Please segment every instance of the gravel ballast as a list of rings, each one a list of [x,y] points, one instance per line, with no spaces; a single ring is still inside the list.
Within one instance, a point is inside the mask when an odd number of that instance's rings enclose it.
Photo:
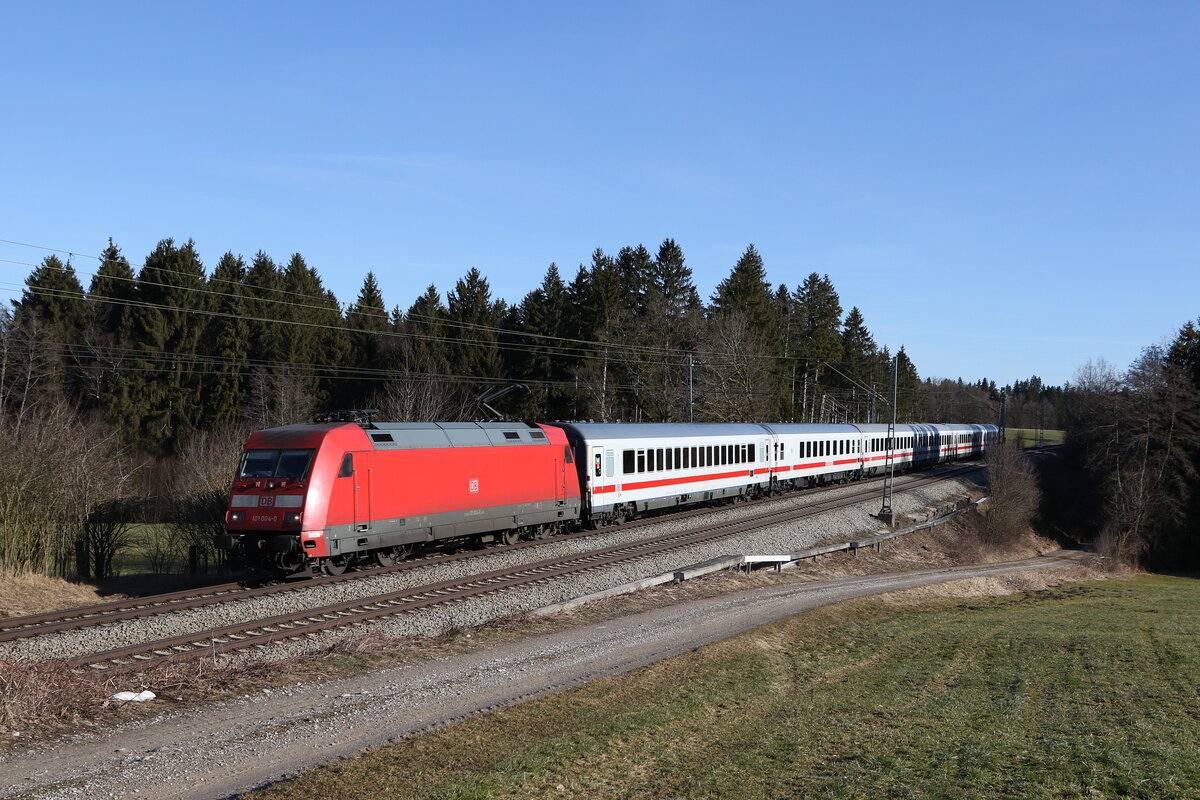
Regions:
[[[205,631],[278,615],[298,613],[323,605],[345,602],[553,558],[562,558],[660,535],[684,531],[698,524],[695,519],[680,519],[665,515],[653,525],[630,530],[614,529],[601,535],[572,540],[548,541],[540,546],[481,554],[472,558],[212,606],[1,644],[0,654],[20,658],[65,658],[188,634],[202,635]],[[879,510],[880,500],[876,496],[847,509],[825,512],[811,519],[784,524],[606,568],[406,614],[372,623],[381,633],[398,636],[436,635],[454,627],[471,627],[680,568],[723,555],[779,554],[809,547],[821,541],[844,541],[883,529],[871,515]],[[753,506],[731,506],[716,510],[704,519],[715,523],[745,519],[773,510],[798,507],[862,490],[854,484],[818,492],[794,494]],[[911,490],[898,490],[892,502],[899,516],[944,504],[948,499],[965,495],[964,486],[953,479]],[[356,632],[329,631],[228,657],[283,657],[322,649]]]

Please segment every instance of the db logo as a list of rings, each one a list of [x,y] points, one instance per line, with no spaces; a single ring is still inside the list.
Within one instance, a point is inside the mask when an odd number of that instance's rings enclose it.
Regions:
[[[267,507],[274,506],[275,502],[274,496],[260,496],[259,503],[260,506]]]
[[[479,489],[479,483],[478,479],[470,479],[469,482],[469,493],[478,493]]]

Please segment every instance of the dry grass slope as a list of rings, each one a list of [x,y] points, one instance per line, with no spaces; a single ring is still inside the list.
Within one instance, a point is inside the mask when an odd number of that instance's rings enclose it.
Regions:
[[[326,768],[253,796],[260,800],[314,800],[318,798],[605,798],[954,797],[997,798],[1200,798],[1200,702],[1193,679],[1200,667],[1200,582],[1175,578],[1141,577],[982,599],[940,600],[897,608],[876,599],[852,601],[800,616],[612,680],[479,718]]]

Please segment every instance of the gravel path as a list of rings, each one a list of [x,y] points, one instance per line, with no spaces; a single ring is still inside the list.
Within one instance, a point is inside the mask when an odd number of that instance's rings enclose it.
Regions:
[[[1024,561],[770,586],[702,599],[514,641],[432,661],[386,669],[372,674],[249,696],[126,725],[43,750],[0,756],[0,798],[137,798],[195,800],[224,797],[364,749],[474,714],[628,671],[814,607],[856,597],[946,581],[1048,567],[1065,563],[1063,553]]]
[[[65,658],[224,627],[278,615],[297,613],[322,605],[344,602],[547,559],[568,556],[687,529],[697,522],[665,517],[658,524],[634,530],[614,530],[597,537],[548,543],[543,546],[489,554],[465,560],[206,607],[25,640],[17,640],[0,645],[0,655],[33,659]],[[882,527],[871,515],[879,510],[878,497],[849,509],[822,514],[815,519],[767,528],[739,538],[731,538],[620,566],[529,588],[523,591],[499,593],[378,623],[383,632],[399,635],[432,635],[456,626],[473,626],[724,555],[778,553],[804,548],[826,538],[848,539]],[[715,511],[708,519],[719,522],[743,519],[779,508],[794,508],[861,490],[861,486],[851,485],[822,492],[798,493],[754,507],[732,506]],[[964,494],[963,485],[952,479],[917,490],[897,493],[892,504],[898,513],[910,513]],[[291,642],[234,658],[281,657],[323,648],[351,633],[332,631],[298,642]]]

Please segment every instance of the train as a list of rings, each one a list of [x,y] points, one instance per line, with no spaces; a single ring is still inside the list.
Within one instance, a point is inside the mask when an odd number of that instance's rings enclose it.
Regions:
[[[214,542],[231,566],[272,573],[279,578],[341,573],[366,564],[389,566],[430,544],[481,544],[547,537],[577,529],[617,525],[641,515],[700,504],[747,499],[880,474],[890,459],[898,471],[981,455],[999,441],[999,428],[989,424],[898,424],[890,441],[887,425],[738,423],[671,424],[477,422],[394,423],[359,420],[295,424],[251,433],[232,484],[224,532]]]

